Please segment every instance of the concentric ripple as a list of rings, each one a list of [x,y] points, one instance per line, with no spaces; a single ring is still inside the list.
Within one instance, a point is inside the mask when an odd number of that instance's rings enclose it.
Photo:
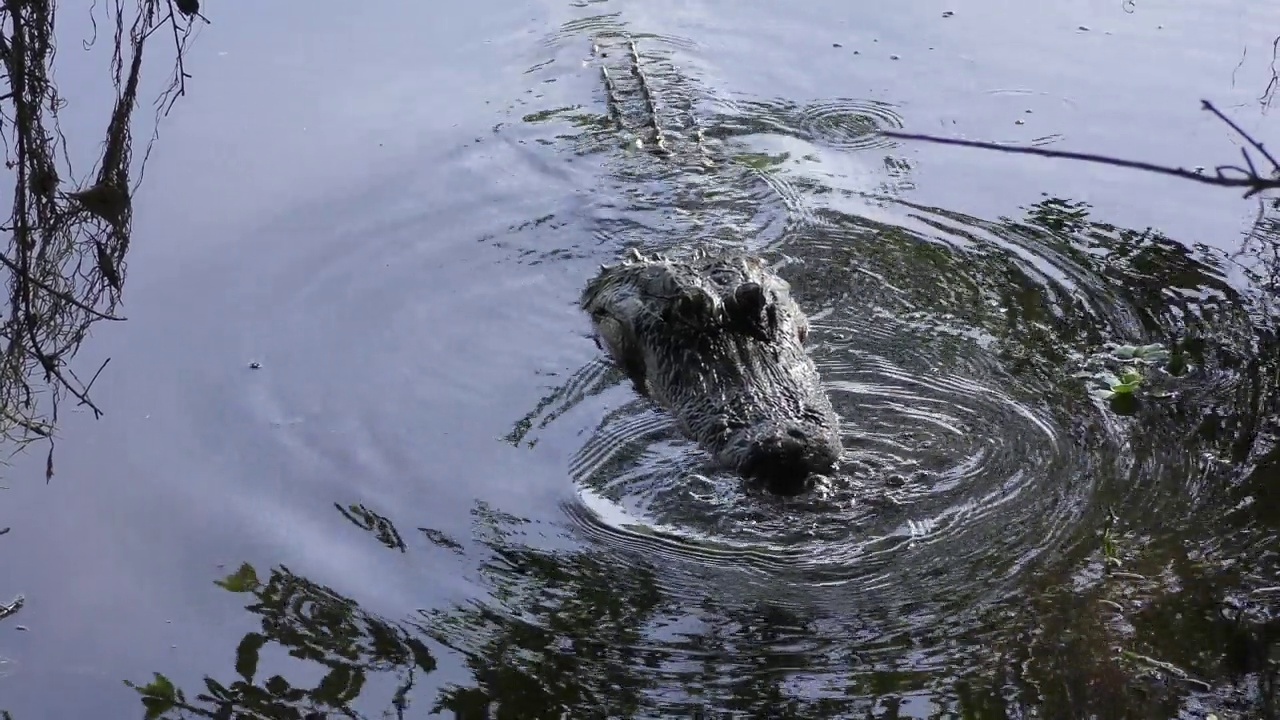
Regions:
[[[890,139],[880,134],[881,130],[903,128],[903,122],[894,105],[880,101],[852,99],[838,99],[830,101],[812,103],[799,107],[795,115],[798,128],[811,140],[838,148],[854,150],[889,147],[894,144]]]
[[[930,338],[921,328],[845,308],[814,320],[814,333],[822,339],[816,353],[826,383],[844,423],[846,452],[840,472],[822,492],[801,500],[783,501],[746,493],[735,478],[708,466],[705,456],[677,435],[665,415],[636,401],[611,413],[575,458],[570,471],[581,487],[579,504],[569,510],[586,531],[624,545],[645,544],[654,552],[695,562],[785,575],[812,585],[848,584],[889,573],[917,589],[924,583],[991,591],[1070,523],[1080,505],[1064,495],[1070,488],[1050,487],[1075,458],[1054,417],[1010,390],[1010,380],[975,339],[937,333]],[[919,344],[903,346],[900,337],[914,338]]]
[[[562,24],[554,31],[542,37],[541,45],[553,48],[580,43],[584,37],[605,38],[621,38],[625,36],[637,39],[654,41],[666,46],[688,49],[696,48],[696,43],[691,39],[681,36],[643,31],[632,28],[619,12],[592,15],[574,19]]]
[[[862,673],[877,663],[932,674],[952,672],[947,648],[964,648],[966,663],[1001,644],[1021,643],[997,617],[1029,607],[1068,569],[1095,563],[1111,513],[1170,537],[1220,475],[1202,471],[1204,452],[1151,435],[1153,427],[1185,437],[1185,417],[1215,403],[1255,406],[1258,382],[1239,369],[1249,341],[1213,356],[1198,345],[1203,370],[1190,380],[1150,374],[1189,398],[1176,408],[1153,406],[1143,424],[1093,396],[1078,374],[1107,342],[1143,344],[1190,336],[1248,338],[1254,328],[1218,265],[1151,231],[1135,232],[1090,219],[1087,205],[1052,198],[1025,208],[1025,218],[984,220],[903,200],[914,167],[881,151],[895,144],[879,131],[904,125],[895,105],[847,98],[809,103],[721,97],[707,104],[709,84],[690,60],[697,48],[635,34],[645,70],[664,102],[661,110],[619,81],[626,118],[660,117],[673,131],[673,156],[619,149],[617,127],[580,118],[567,146],[600,159],[607,176],[591,206],[592,237],[600,248],[727,245],[770,254],[810,315],[812,351],[843,424],[844,455],[838,471],[811,494],[789,500],[752,492],[677,432],[672,421],[596,359],[519,422],[512,443],[533,446],[526,436],[589,418],[592,425],[549,445],[568,449],[573,492],[563,506],[573,529],[611,562],[652,572],[645,584],[674,603],[673,623],[693,622],[707,602],[723,608],[782,607],[833,625],[817,634],[823,639],[855,635],[861,671],[832,656],[811,666],[845,690],[844,672]],[[627,37],[623,23],[605,19],[556,36],[558,44],[586,31],[611,43]],[[1241,447],[1252,442],[1222,420],[1211,443]],[[632,56],[582,51],[588,73]],[[687,136],[679,114],[692,107],[704,134]],[[1028,142],[1049,145],[1062,136],[1046,135]]]
[[[780,269],[811,316],[813,353],[842,422],[845,454],[838,472],[815,493],[784,500],[751,492],[677,432],[668,416],[620,385],[609,392],[625,399],[605,414],[569,464],[578,492],[565,509],[581,531],[600,543],[670,561],[663,578],[670,593],[696,596],[708,572],[737,572],[747,582],[781,582],[842,604],[880,617],[887,631],[910,619],[909,607],[933,617],[964,617],[1016,594],[1029,566],[1059,555],[1076,540],[1099,483],[1126,475],[1133,465],[1120,451],[1124,429],[1077,385],[1065,381],[1067,367],[1091,338],[1142,331],[1141,312],[1085,265],[1087,256],[1041,245],[1033,236],[909,207],[911,219],[892,227],[823,210],[821,226],[797,227]]]
[[[810,314],[812,351],[843,424],[844,455],[838,472],[813,494],[787,500],[752,492],[677,433],[669,417],[621,384],[604,391],[598,363],[573,398],[562,397],[560,409],[605,392],[612,402],[569,464],[577,493],[564,507],[579,531],[601,545],[663,565],[658,577],[665,593],[696,603],[710,584],[747,602],[838,607],[838,617],[856,615],[869,632],[886,639],[904,630],[973,641],[982,634],[998,632],[976,619],[1029,594],[1036,573],[1079,553],[1097,553],[1101,495],[1151,526],[1169,522],[1185,498],[1199,497],[1198,457],[1174,458],[1183,485],[1156,496],[1133,478],[1170,478],[1139,456],[1131,423],[1095,399],[1071,373],[1104,337],[1147,342],[1175,321],[1200,316],[1249,322],[1213,265],[1190,263],[1174,243],[1149,242],[1139,263],[1120,256],[1103,260],[1098,250],[1118,242],[1104,225],[1079,244],[1060,232],[1083,232],[1081,209],[1052,200],[1028,208],[1028,220],[995,223],[904,203],[900,225],[890,225],[823,210],[820,224],[796,227],[778,267]],[[1143,283],[1153,268],[1167,268],[1164,288],[1183,287],[1178,308],[1147,303]],[[1180,383],[1192,407],[1225,394],[1218,382],[1225,368]]]
[[[870,99],[838,98],[802,104],[789,101],[742,101],[737,103],[741,112],[754,122],[766,124],[779,132],[830,148],[849,150],[864,150],[893,147],[896,141],[881,134],[882,130],[903,128],[903,121],[894,104]]]

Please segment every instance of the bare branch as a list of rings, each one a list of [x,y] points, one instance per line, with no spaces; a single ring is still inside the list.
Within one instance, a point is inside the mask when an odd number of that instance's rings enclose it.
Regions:
[[[1280,163],[1265,148],[1262,144],[1251,136],[1221,112],[1207,100],[1202,100],[1202,108],[1212,113],[1231,128],[1246,141],[1249,145],[1255,149],[1272,165],[1273,169],[1280,171]],[[1242,151],[1248,160],[1247,151],[1242,147]]]
[[[1139,170],[1172,176],[1214,186],[1244,188],[1246,198],[1267,190],[1280,189],[1280,165],[1265,147],[1219,111],[1209,101],[1203,100],[1203,108],[1213,113],[1230,127],[1271,164],[1273,173],[1267,178],[1258,172],[1246,148],[1241,148],[1247,167],[1227,165],[1217,166],[1211,176],[1199,171],[1104,156],[1095,154],[1053,150],[1036,147],[1026,147],[890,131],[880,131],[884,136],[908,140],[916,140],[948,145],[988,149],[1009,153],[1034,155],[1044,157],[1071,159]],[[1239,177],[1228,177],[1226,171],[1237,173]]]

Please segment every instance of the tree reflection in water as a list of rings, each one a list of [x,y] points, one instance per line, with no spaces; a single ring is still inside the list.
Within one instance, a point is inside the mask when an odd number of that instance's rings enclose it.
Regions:
[[[93,37],[81,40],[86,53],[98,42],[99,12],[115,24],[108,65],[114,93],[97,153],[86,174],[81,153],[72,152],[60,125],[60,112],[82,92],[78,88],[68,99],[56,80],[58,2],[54,0],[25,0],[0,3],[0,66],[8,91],[0,96],[0,130],[13,198],[9,217],[0,228],[7,236],[7,246],[0,256],[0,273],[5,275],[7,310],[0,322],[0,441],[17,453],[36,441],[46,442],[45,480],[54,476],[54,441],[62,402],[69,398],[101,415],[89,392],[107,362],[78,374],[70,367],[92,327],[99,322],[123,320],[115,314],[122,298],[132,226],[133,195],[141,181],[154,134],[148,139],[140,160],[135,161],[133,143],[144,47],[157,36],[162,49],[147,51],[151,55],[172,49],[170,82],[156,102],[165,113],[185,88],[184,54],[195,22],[207,22],[191,0],[173,3],[160,0],[117,1],[109,7],[75,3],[69,12],[88,12],[93,20]],[[24,606],[22,595],[0,602],[0,621],[14,615]],[[0,536],[10,531],[0,524]]]
[[[231,593],[252,595],[253,600],[244,608],[261,619],[261,630],[245,634],[234,651],[234,671],[238,678],[224,682],[206,676],[203,690],[189,693],[174,686],[166,676],[158,673],[148,685],[129,684],[140,693],[148,717],[170,716],[220,718],[327,718],[331,712],[346,717],[361,717],[350,707],[363,692],[371,675],[393,675],[397,684],[388,705],[398,718],[408,706],[408,694],[419,676],[435,669],[435,660],[421,639],[398,624],[363,611],[354,600],[296,574],[284,567],[273,568],[265,581],[260,580],[255,569],[247,563],[217,584]],[[323,677],[313,685],[301,686],[276,673],[261,678],[258,667],[264,650],[282,650],[289,656],[322,669]]]
[[[1260,215],[1248,256],[1230,258],[1204,244],[1183,245],[1152,229],[1131,230],[1095,220],[1084,203],[1048,197],[1020,217],[989,221],[894,198],[910,168],[894,163],[891,184],[864,190],[862,199],[895,206],[914,224],[909,229],[832,210],[842,193],[792,171],[786,155],[729,153],[702,175],[674,176],[670,163],[624,157],[613,168],[626,201],[645,211],[683,205],[707,210],[700,240],[754,221],[764,206],[802,218],[786,227],[783,249],[803,262],[783,267],[798,294],[815,307],[836,307],[855,292],[909,297],[924,343],[927,322],[941,318],[992,339],[993,356],[1062,421],[1064,440],[1083,449],[1089,491],[1052,548],[1017,574],[1017,590],[956,620],[906,605],[889,609],[912,617],[884,619],[885,608],[818,603],[815,588],[759,587],[734,568],[695,568],[653,550],[657,545],[611,543],[540,525],[485,505],[476,506],[473,546],[424,527],[428,542],[475,562],[483,599],[420,611],[399,621],[374,615],[346,596],[278,567],[262,582],[248,566],[222,583],[228,590],[249,595],[262,627],[241,640],[232,664],[238,679],[205,677],[202,690],[180,689],[163,674],[137,688],[152,717],[419,717],[431,711],[463,718],[596,718],[673,716],[707,718],[1066,718],[1275,717],[1280,563],[1275,477],[1280,477],[1278,361],[1273,308],[1280,229],[1275,213]],[[1154,337],[1172,350],[1166,373],[1151,376],[1152,389],[1170,392],[1095,402],[1071,371],[1107,341]],[[754,134],[789,133],[802,140],[830,130],[831,116],[792,103],[744,104],[749,117],[709,119],[707,137],[723,145]],[[614,378],[596,373],[571,378],[517,423],[508,440],[519,448],[571,406],[605,390]],[[615,153],[618,141],[605,116],[565,109],[528,114],[527,123],[559,122],[574,153]],[[413,554],[393,520],[365,507],[337,505],[340,514],[395,553]],[[681,101],[700,92],[674,68],[655,63],[650,71]],[[603,233],[612,245],[640,244],[655,237],[623,222]],[[562,531],[577,549],[545,549],[536,537]],[[468,679],[427,677],[447,657]],[[841,117],[855,135],[877,125],[873,117]],[[648,195],[659,174],[676,189]],[[280,654],[311,667],[286,669]],[[321,677],[304,684],[285,673]],[[1227,279],[1244,274],[1246,290]]]
[[[1112,571],[1095,537],[1034,580],[1026,601],[982,619],[1005,630],[991,647],[925,647],[901,637],[902,655],[896,666],[859,657],[864,628],[853,618],[831,616],[780,595],[775,602],[747,601],[709,580],[700,594],[689,595],[689,584],[669,583],[660,561],[616,550],[550,551],[529,546],[531,522],[482,504],[473,511],[475,538],[485,551],[478,567],[487,598],[459,606],[426,610],[400,621],[374,616],[352,599],[280,567],[262,581],[248,564],[218,584],[230,592],[252,596],[245,610],[260,617],[261,629],[246,634],[234,651],[234,679],[205,678],[203,690],[183,691],[162,675],[138,689],[150,717],[268,718],[421,717],[412,704],[436,665],[428,644],[459,659],[472,678],[431,690],[429,711],[461,718],[751,717],[973,718],[1056,717],[1167,718],[1195,710],[1231,717],[1275,717],[1279,623],[1271,607],[1277,573],[1275,543],[1280,517],[1271,498],[1280,468],[1280,450],[1256,424],[1227,422],[1225,411],[1162,408],[1140,413],[1150,435],[1195,427],[1194,447],[1244,459],[1234,481],[1208,491],[1225,495],[1203,522],[1187,521],[1179,544],[1143,546],[1141,530],[1117,530],[1114,553],[1126,571]],[[1146,251],[1129,248],[1118,255],[1168,287],[1188,268],[1186,254],[1158,243]],[[340,514],[396,553],[405,548],[392,520],[362,506],[358,512],[338,506]],[[323,673],[318,683],[287,680],[284,669],[262,678],[258,663],[269,651],[281,651]],[[1275,393],[1254,387],[1239,398],[1221,397],[1224,410],[1242,399],[1260,411],[1275,412]],[[1037,208],[1030,221],[1061,228],[1064,203]],[[452,553],[465,552],[462,542],[424,528],[429,542]],[[1255,366],[1274,376],[1274,361],[1242,360],[1246,371]],[[1214,343],[1204,343],[1193,362],[1210,364]],[[1081,587],[1077,578],[1093,569],[1103,581]],[[1134,240],[1146,234],[1108,230],[1108,237]],[[929,668],[914,667],[910,655],[932,657]],[[1201,327],[1212,341],[1212,320]]]

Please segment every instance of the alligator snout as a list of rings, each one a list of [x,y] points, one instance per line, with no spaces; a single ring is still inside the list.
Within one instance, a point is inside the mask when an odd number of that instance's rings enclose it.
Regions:
[[[763,483],[767,491],[780,495],[791,496],[798,495],[810,489],[810,477],[816,473],[829,473],[839,458],[840,446],[837,439],[829,437],[829,433],[796,425],[790,425],[753,440],[739,469],[743,476]]]

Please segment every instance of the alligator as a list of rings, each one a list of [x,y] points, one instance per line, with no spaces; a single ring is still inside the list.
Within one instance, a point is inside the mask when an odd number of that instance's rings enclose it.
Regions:
[[[685,260],[633,251],[621,263],[603,266],[583,291],[579,305],[591,318],[597,344],[628,377],[639,394],[650,399],[673,416],[679,429],[721,464],[778,495],[797,495],[811,487],[814,476],[831,472],[842,451],[838,417],[824,389],[815,364],[805,347],[809,320],[790,294],[790,286],[759,258],[745,253],[696,250]]]
[[[839,419],[823,387],[816,365],[804,346],[808,331],[808,318],[790,294],[790,285],[755,255],[702,243],[691,249],[676,247],[647,256],[633,246],[621,263],[603,266],[582,292],[579,305],[590,317],[597,345],[628,378],[640,396],[648,398],[672,416],[678,429],[726,468],[778,495],[798,495],[810,487],[815,476],[831,472],[842,453]],[[600,64],[609,121],[634,144],[689,170],[715,165],[691,102],[664,103],[657,97],[633,38],[623,37],[628,70],[615,72]],[[591,49],[598,59],[609,56],[598,38]]]

